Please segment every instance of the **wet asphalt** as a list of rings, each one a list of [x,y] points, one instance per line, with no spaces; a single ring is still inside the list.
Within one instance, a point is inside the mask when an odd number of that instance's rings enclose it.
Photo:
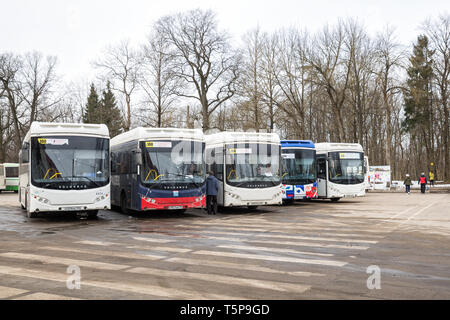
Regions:
[[[450,299],[450,193],[435,194],[371,193],[362,198],[344,199],[336,203],[325,200],[298,202],[290,205],[261,207],[253,211],[242,208],[226,208],[214,216],[208,216],[203,210],[190,210],[184,213],[168,212],[150,212],[125,215],[117,210],[100,211],[97,219],[90,220],[71,215],[47,215],[29,220],[17,201],[17,194],[2,192],[0,196],[0,299]],[[80,270],[80,288],[71,288],[73,269],[73,265]]]

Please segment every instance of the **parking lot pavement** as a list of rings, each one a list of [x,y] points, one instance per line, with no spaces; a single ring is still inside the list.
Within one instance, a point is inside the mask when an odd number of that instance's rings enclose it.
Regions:
[[[0,201],[0,299],[450,299],[450,194],[426,194],[372,193],[362,198],[342,200],[336,203],[325,201],[298,202],[292,205],[263,207],[251,212],[241,209],[227,209],[215,216],[209,216],[199,210],[192,210],[183,214],[170,212],[138,214],[127,216],[115,211],[100,211],[98,220],[90,220],[57,216],[28,219],[17,202],[17,194],[1,193]],[[76,288],[78,270],[80,275],[80,289]]]

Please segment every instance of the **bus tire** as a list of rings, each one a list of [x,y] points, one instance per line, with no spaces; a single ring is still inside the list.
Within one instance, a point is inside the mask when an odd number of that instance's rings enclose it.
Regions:
[[[33,212],[27,211],[27,217],[31,219],[31,218],[35,218],[37,217],[37,213]]]
[[[96,219],[98,214],[98,210],[91,210],[89,211],[88,212],[88,218],[91,219]]]
[[[258,206],[253,206],[255,205],[251,206],[247,206],[249,210],[254,211],[252,210],[256,210]]]
[[[340,198],[332,198],[330,199],[332,202],[336,202],[340,200]]]
[[[14,190],[14,193],[18,193],[18,190]]]
[[[126,195],[124,191],[122,191],[120,199],[120,204],[121,212],[124,214],[129,214],[129,210],[126,207],[127,199]]]

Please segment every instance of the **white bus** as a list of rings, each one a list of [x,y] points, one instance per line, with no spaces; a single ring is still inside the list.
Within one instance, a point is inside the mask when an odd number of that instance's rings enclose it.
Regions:
[[[260,205],[282,204],[282,196],[280,166],[280,140],[278,135],[274,133],[225,132],[221,132],[216,134],[206,135],[206,161],[209,170],[213,171],[219,182],[219,190],[217,200],[219,206],[229,207],[236,206],[246,206],[250,209],[254,209]]]
[[[330,199],[337,202],[340,198],[347,197],[365,196],[365,183],[364,154],[362,146],[356,143],[316,143],[316,157],[318,185],[318,197],[322,198]]]
[[[110,209],[110,182],[109,131],[105,124],[81,124],[33,122],[23,142],[22,148],[19,154],[20,163],[19,174],[19,198],[22,208],[26,210],[28,217],[36,217],[39,213],[72,211],[86,214],[90,217],[95,217],[99,209]]]
[[[205,208],[205,160],[204,156],[205,144],[202,130],[196,129],[162,128],[149,128],[139,127],[114,137],[111,141],[112,168],[111,181],[112,204],[121,208],[122,212],[127,213],[131,210],[139,212],[150,210],[176,210],[183,211],[189,208]]]
[[[17,163],[2,163],[4,164],[0,164],[0,192],[5,191],[13,191],[17,193],[18,191],[18,182],[19,178],[18,170],[19,164]]]
[[[370,188],[370,184],[369,167],[369,163],[368,156],[364,156],[364,168],[365,177],[364,179],[366,193]]]

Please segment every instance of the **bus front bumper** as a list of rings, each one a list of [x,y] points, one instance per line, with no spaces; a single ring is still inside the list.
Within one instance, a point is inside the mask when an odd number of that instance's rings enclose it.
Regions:
[[[155,198],[141,197],[141,210],[178,210],[194,208],[206,208],[206,197],[203,195],[199,196],[189,197],[160,198]]]

